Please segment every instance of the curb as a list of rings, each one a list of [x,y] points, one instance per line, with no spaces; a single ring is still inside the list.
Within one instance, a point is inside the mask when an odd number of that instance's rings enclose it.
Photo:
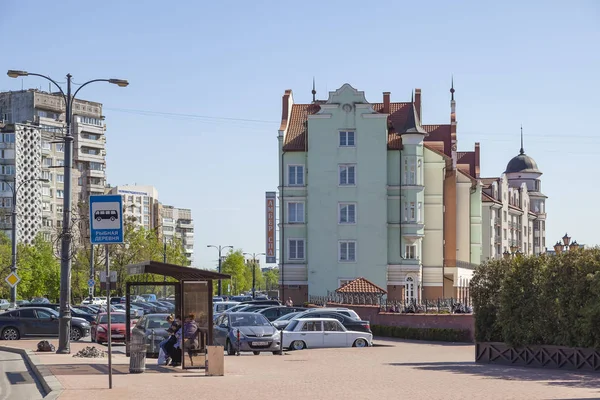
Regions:
[[[0,351],[2,351],[20,354],[23,358],[25,362],[31,370],[42,387],[45,393],[44,399],[52,400],[57,399],[64,389],[62,385],[46,366],[42,365],[37,356],[30,350],[16,348],[5,346],[0,346]]]

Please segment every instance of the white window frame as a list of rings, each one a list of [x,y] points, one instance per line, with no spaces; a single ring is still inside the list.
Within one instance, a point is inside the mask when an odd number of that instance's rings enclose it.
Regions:
[[[57,174],[56,177],[56,182],[59,183],[64,183],[64,175],[60,174]]]
[[[357,214],[357,203],[353,202],[340,202],[342,203],[338,203],[338,224],[343,225],[354,225],[356,224]],[[346,222],[342,221],[342,219],[343,211],[344,207],[350,207],[351,205],[354,209],[354,219],[353,221],[349,221],[349,217],[350,215],[349,211],[346,211]],[[348,208],[345,209],[348,210]]]
[[[305,184],[305,174],[304,165],[302,164],[289,164],[287,170],[287,174],[288,186],[304,186]],[[297,183],[298,173],[297,168],[300,168],[302,173],[300,174],[302,181],[303,182]],[[290,174],[292,168],[294,168],[294,182],[292,182]]]
[[[305,223],[305,202],[301,201],[288,201],[286,206],[287,212],[287,223],[290,224],[301,224]],[[297,218],[292,219],[291,216],[292,214],[290,208],[291,205],[294,205],[296,209],[295,212],[295,217]],[[302,211],[299,216],[298,213],[298,205],[301,205]],[[298,216],[300,217],[298,220]]]
[[[287,253],[287,259],[291,261],[301,261],[305,260],[306,254],[306,240],[303,238],[290,238],[288,239],[287,248],[288,252]],[[303,245],[302,250],[303,250],[302,255],[302,257],[298,257],[298,247],[297,243],[302,241]],[[294,258],[291,257],[292,252],[291,251],[292,246],[292,242],[295,242],[296,249],[296,257]]]
[[[417,248],[416,244],[406,244],[405,247],[405,259],[412,259],[417,260],[418,258],[417,252]]]
[[[356,132],[352,130],[342,130],[344,131],[339,131],[338,140],[338,145],[340,148],[349,147],[356,147]],[[351,144],[349,143],[350,133],[352,138],[352,143]]]
[[[410,202],[409,205],[409,220],[412,221],[416,221],[416,207],[415,202]]]
[[[407,276],[405,279],[405,292],[404,296],[406,301],[413,301],[417,299],[416,292],[416,281],[414,277],[412,276]]]
[[[357,257],[357,244],[356,240],[342,240],[338,241],[338,262],[345,263],[356,263]],[[354,257],[353,259],[349,259],[350,251],[349,252],[350,246],[349,248],[350,243],[354,245]],[[342,259],[342,245],[346,244],[344,245],[346,245],[346,259]]]
[[[64,190],[58,189],[56,191],[56,198],[62,199],[63,197],[64,199]]]
[[[352,163],[348,164],[339,164],[338,167],[338,186],[346,187],[347,186],[356,186],[356,164]],[[350,168],[352,168],[353,174],[353,183],[347,183],[350,182],[349,175]],[[346,173],[346,183],[342,182],[342,173],[345,169]]]
[[[417,181],[416,166],[417,164],[415,156],[406,156],[404,159],[404,184],[411,186],[417,185]]]

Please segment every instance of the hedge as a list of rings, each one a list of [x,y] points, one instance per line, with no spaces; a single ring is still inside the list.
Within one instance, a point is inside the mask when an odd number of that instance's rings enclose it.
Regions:
[[[401,326],[394,326],[372,325],[371,329],[374,336],[389,337],[414,340],[434,341],[455,342],[472,342],[471,336],[469,330],[450,329],[430,328],[417,328]]]
[[[475,339],[479,342],[504,342],[514,347],[536,345],[549,345],[600,349],[600,248],[592,249],[576,249],[556,255],[527,256],[518,256],[510,259],[492,260],[477,267],[471,281],[471,291],[475,320]]]

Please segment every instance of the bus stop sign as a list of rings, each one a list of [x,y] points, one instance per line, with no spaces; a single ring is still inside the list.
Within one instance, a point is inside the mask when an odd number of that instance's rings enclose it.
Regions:
[[[122,195],[95,195],[90,197],[89,205],[90,213],[90,223],[91,231],[90,240],[92,244],[110,244],[123,243],[123,218]]]

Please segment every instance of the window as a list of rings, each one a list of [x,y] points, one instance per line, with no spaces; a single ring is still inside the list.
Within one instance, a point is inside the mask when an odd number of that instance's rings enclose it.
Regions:
[[[410,202],[410,207],[409,216],[411,221],[415,221],[416,217],[415,204],[414,202]]]
[[[12,206],[12,197],[4,197],[3,199],[2,206],[5,208],[11,208]]]
[[[149,206],[144,206],[143,210],[145,211],[142,211],[146,214],[149,214]]]
[[[417,184],[416,177],[416,162],[415,158],[411,157],[405,157],[404,162],[404,183],[407,185],[415,185]]]
[[[355,145],[355,132],[353,131],[343,131],[339,132],[339,146],[342,147],[354,147]]]
[[[414,280],[411,276],[405,278],[405,297],[406,301],[414,301],[415,299],[415,289]]]
[[[424,182],[423,175],[422,164],[422,160],[419,158],[417,162],[417,179],[416,183],[422,185],[423,180]]]
[[[356,224],[356,205],[352,203],[340,203],[339,206],[339,224]]]
[[[45,158],[45,156],[42,160],[42,164],[45,168],[46,167],[52,166],[52,159],[50,158]]]
[[[332,332],[339,331],[343,331],[343,330],[340,325],[339,322],[335,321],[323,321],[323,323],[324,331],[328,331]]]
[[[56,144],[56,151],[58,152],[62,152],[60,153],[64,152],[64,143],[60,143]]]
[[[507,239],[507,229],[504,229],[503,232],[504,233],[503,238],[506,239]]]
[[[345,164],[339,166],[339,186],[351,186],[355,185],[355,164]]]
[[[89,165],[89,169],[91,170],[95,170],[102,171],[103,169],[103,165],[102,163],[94,162],[90,162]]]
[[[406,245],[405,248],[405,258],[408,259],[416,259],[416,246],[414,245]]]
[[[417,213],[417,220],[419,223],[423,221],[422,218],[422,203],[420,202],[418,202]]]
[[[304,186],[304,165],[289,165],[288,168],[288,185],[293,186]]]
[[[48,171],[42,171],[41,173],[41,177],[50,181],[52,181],[52,174]]]
[[[288,202],[288,223],[304,223],[304,203],[300,202]]]
[[[356,262],[356,241],[340,241],[339,244],[339,262]]]
[[[15,134],[13,133],[4,133],[2,136],[2,141],[5,143],[15,143]]]
[[[51,319],[51,314],[48,312],[41,310],[36,310],[38,320],[39,319]]]
[[[46,196],[50,196],[51,195],[50,190],[50,188],[48,187],[42,187],[42,195]]]
[[[57,189],[56,192],[56,197],[59,198],[64,198],[64,191],[59,189]]]
[[[59,183],[64,183],[64,175],[59,174],[58,173],[56,177],[57,179],[55,180]]]
[[[322,327],[321,321],[308,321],[306,322],[305,322],[301,330],[304,331],[308,331],[319,332],[323,330]]]
[[[45,140],[43,140],[42,143],[42,149],[45,150],[51,150],[51,143]]]
[[[55,165],[60,166],[64,166],[64,159],[57,159],[57,164]]]
[[[21,309],[19,313],[20,313],[20,318],[28,318],[35,319],[36,317],[35,313],[33,309]]]
[[[290,239],[288,249],[288,259],[293,260],[303,260],[305,257],[304,252],[305,254],[305,241],[302,239]]]

